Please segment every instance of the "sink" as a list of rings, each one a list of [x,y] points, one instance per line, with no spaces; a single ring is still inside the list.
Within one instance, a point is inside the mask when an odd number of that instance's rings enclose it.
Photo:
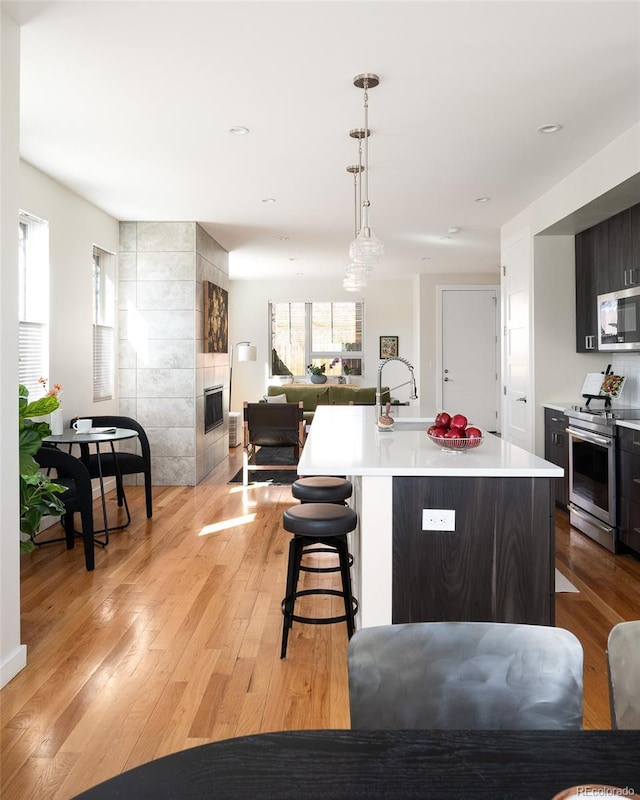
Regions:
[[[395,418],[394,423],[393,430],[414,431],[420,431],[425,432],[429,426],[433,424],[433,420],[419,419],[411,419],[405,418],[401,419]]]

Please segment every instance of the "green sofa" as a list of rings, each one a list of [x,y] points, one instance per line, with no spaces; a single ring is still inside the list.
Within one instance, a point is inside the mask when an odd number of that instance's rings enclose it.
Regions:
[[[349,385],[329,383],[331,384],[289,384],[278,386],[272,385],[268,386],[266,398],[285,395],[287,402],[303,402],[304,417],[306,422],[311,422],[317,405],[347,405],[351,403],[358,405],[376,405],[376,387],[360,387]],[[382,387],[382,403],[390,401],[389,387]]]

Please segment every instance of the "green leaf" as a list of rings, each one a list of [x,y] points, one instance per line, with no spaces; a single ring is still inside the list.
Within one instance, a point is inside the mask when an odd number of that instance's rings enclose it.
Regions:
[[[47,415],[58,408],[60,404],[58,398],[53,396],[46,396],[30,403],[23,409],[22,414],[23,417],[29,418]]]
[[[24,540],[20,539],[20,553],[27,553],[32,551],[35,549],[35,545],[31,539]]]

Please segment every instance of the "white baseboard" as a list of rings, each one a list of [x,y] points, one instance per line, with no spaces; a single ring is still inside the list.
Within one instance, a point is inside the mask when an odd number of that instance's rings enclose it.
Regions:
[[[27,660],[27,646],[22,644],[16,647],[2,662],[0,666],[0,688],[2,688],[26,666]]]

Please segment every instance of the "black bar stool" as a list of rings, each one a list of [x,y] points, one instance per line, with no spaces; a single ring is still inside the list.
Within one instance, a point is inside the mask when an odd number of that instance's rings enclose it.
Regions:
[[[344,478],[332,476],[310,476],[312,477],[298,478],[292,485],[292,496],[304,503],[313,502],[318,503],[327,502],[344,504],[347,499],[351,497],[353,489],[351,482]]]
[[[292,484],[292,495],[302,503],[334,503],[346,506],[346,501],[351,497],[353,490],[351,482],[344,478],[337,476],[312,476],[298,479]],[[300,570],[314,572],[336,572],[340,570],[340,566],[326,567],[308,567],[300,565]],[[305,554],[325,552],[336,554],[336,548],[332,546],[326,547],[305,547]],[[353,556],[349,553],[349,566],[353,565]]]
[[[350,562],[346,535],[357,527],[357,513],[347,506],[329,503],[304,503],[286,510],[283,515],[283,528],[294,534],[290,542],[285,598],[282,602],[283,626],[281,658],[286,656],[288,633],[294,621],[309,624],[330,624],[346,621],[349,638],[353,635],[355,624],[354,618],[358,608],[358,600],[353,597],[350,573]],[[335,568],[323,569],[303,568],[301,564],[304,548],[313,544],[319,544],[338,553],[342,584],[342,590],[323,588],[297,590],[300,571],[335,571]],[[316,594],[344,597],[345,615],[330,617],[306,617],[294,614],[296,598]]]

